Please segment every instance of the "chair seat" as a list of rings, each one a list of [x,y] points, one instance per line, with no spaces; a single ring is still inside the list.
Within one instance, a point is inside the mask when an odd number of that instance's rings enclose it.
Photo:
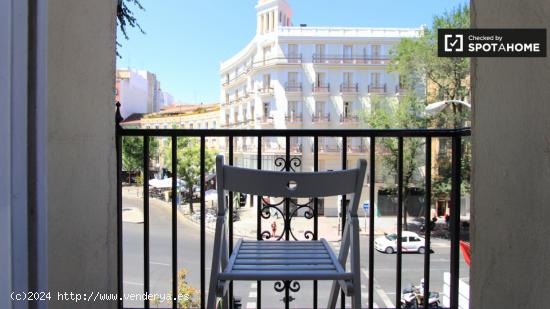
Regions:
[[[352,273],[346,272],[325,239],[313,241],[245,241],[241,239],[237,244],[224,271],[219,274],[219,280],[322,280],[352,280]]]

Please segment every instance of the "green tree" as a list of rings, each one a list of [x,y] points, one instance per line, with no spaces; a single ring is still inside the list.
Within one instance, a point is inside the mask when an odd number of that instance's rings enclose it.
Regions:
[[[193,204],[193,185],[200,185],[200,143],[195,139],[184,137],[180,137],[177,141],[177,177],[185,182],[188,193],[188,200],[190,213],[194,213]],[[205,173],[209,173],[213,172],[215,164],[215,152],[205,148]],[[171,151],[165,151],[165,161],[168,167],[170,168],[172,164]],[[167,149],[171,149],[171,141],[170,139]]]
[[[409,39],[402,39],[398,45],[390,52],[391,60],[388,70],[399,74],[401,85],[409,94],[414,94],[428,103],[444,100],[465,100],[470,94],[470,63],[469,58],[451,57],[437,57],[437,30],[441,28],[470,28],[470,7],[466,5],[455,8],[439,16],[434,17],[432,25],[424,30],[419,38]],[[442,112],[428,119],[427,127],[462,127],[470,117],[470,112],[459,106],[453,106],[451,112]],[[438,173],[434,178],[433,194],[443,193],[448,195],[450,191],[451,162],[449,153],[442,153],[438,159],[439,166]],[[462,173],[464,182],[463,190],[469,191],[469,186],[471,158],[471,146],[469,141],[463,141]],[[450,149],[450,139],[440,139],[440,143],[447,144],[441,149]],[[425,93],[419,93],[418,89],[425,89]]]
[[[381,96],[371,98],[371,109],[370,113],[366,113],[362,116],[363,120],[369,127],[379,129],[392,129],[396,128],[409,129],[426,128],[426,120],[423,116],[423,112],[425,107],[425,103],[418,100],[417,96],[411,95],[406,95],[398,101]],[[416,173],[419,167],[419,158],[424,152],[425,140],[420,138],[405,138],[403,141],[403,183],[404,187],[403,198],[404,206],[412,188],[420,186],[414,182]],[[395,138],[384,138],[379,140],[384,155],[381,157],[383,165],[387,172],[397,174],[398,170],[398,140]],[[404,228],[407,229],[407,210],[405,205],[404,217]]]
[[[139,172],[141,175],[143,172],[143,137],[124,136],[122,140],[122,169],[127,172],[129,176],[128,183],[130,183],[130,174]],[[155,159],[158,154],[158,146],[159,148],[158,140],[152,137],[149,141],[149,155],[150,159]]]
[[[468,96],[470,87],[469,88],[470,63],[469,58],[451,57],[437,57],[437,30],[441,28],[470,28],[470,11],[469,6],[465,5],[456,8],[439,16],[435,16],[431,27],[425,29],[419,38],[405,38],[390,52],[391,60],[389,70],[399,73],[402,85],[405,89],[415,90],[426,86],[427,100],[450,100],[454,99],[461,100]]]

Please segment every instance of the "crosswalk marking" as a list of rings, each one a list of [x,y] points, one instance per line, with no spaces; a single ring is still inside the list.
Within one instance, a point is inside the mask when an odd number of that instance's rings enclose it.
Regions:
[[[383,301],[385,306],[389,308],[393,308],[395,306],[387,295],[387,293],[376,283],[376,279],[374,279],[374,288],[377,293],[382,301]],[[364,268],[362,271],[366,278],[367,277],[368,279],[368,273]]]
[[[256,307],[256,303],[254,302],[247,302],[246,307],[248,309],[255,309]]]

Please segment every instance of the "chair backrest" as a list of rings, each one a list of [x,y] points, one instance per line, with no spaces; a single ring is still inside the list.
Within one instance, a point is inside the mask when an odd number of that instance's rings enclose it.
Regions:
[[[349,210],[352,215],[356,214],[365,175],[367,162],[363,159],[359,159],[358,168],[338,171],[316,172],[283,172],[248,169],[225,165],[224,164],[222,155],[218,155],[216,159],[216,165],[218,197],[218,213],[223,214],[225,209],[225,205],[224,192],[228,191],[244,193],[261,196],[265,196],[285,198],[309,198],[353,194],[351,206]]]

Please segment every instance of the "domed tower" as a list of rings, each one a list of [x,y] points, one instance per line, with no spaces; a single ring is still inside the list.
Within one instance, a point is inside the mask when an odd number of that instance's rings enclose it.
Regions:
[[[256,6],[257,14],[257,34],[260,35],[276,31],[278,26],[292,26],[292,10],[290,4],[285,0],[259,0]]]

